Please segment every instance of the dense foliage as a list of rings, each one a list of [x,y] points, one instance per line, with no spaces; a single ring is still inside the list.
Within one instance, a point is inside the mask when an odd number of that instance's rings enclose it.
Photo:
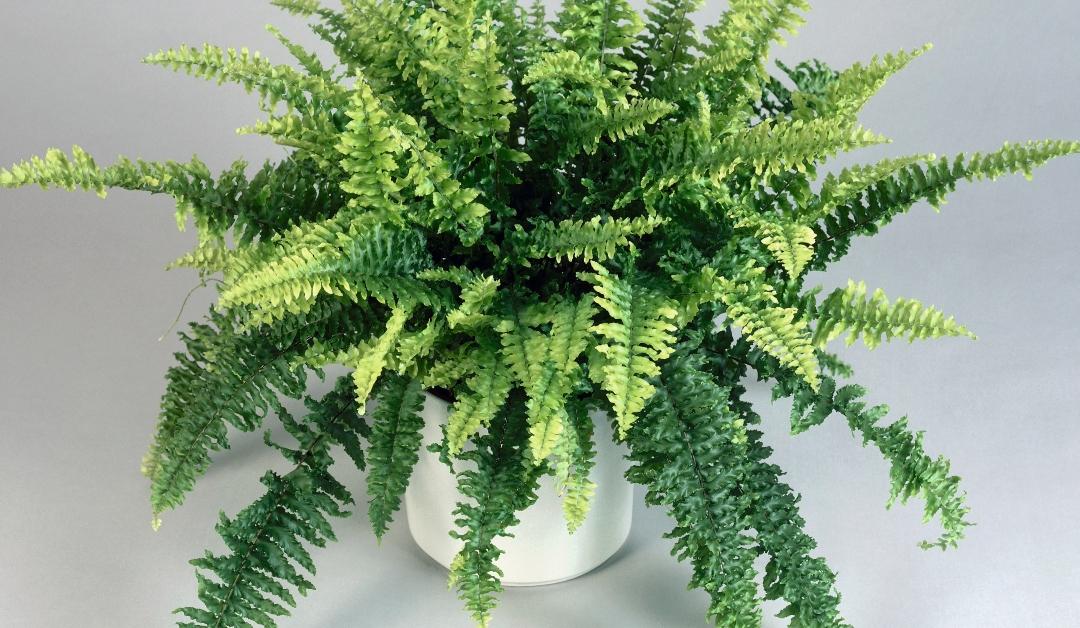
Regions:
[[[797,497],[773,464],[741,382],[751,376],[773,381],[776,397],[793,397],[792,432],[799,433],[837,414],[890,461],[893,499],[921,498],[943,532],[926,547],[953,547],[969,524],[962,494],[946,460],[931,456],[903,418],[885,423],[886,407],[868,407],[848,368],[826,349],[841,334],[872,347],[885,340],[971,335],[949,316],[911,299],[892,300],[858,282],[824,294],[805,280],[920,201],[937,205],[960,182],[1029,172],[1051,158],[1080,152],[1080,142],[1009,143],[996,152],[941,158],[922,153],[817,176],[817,166],[839,153],[887,141],[859,125],[856,114],[886,79],[926,50],[895,53],[836,72],[817,60],[767,71],[768,49],[801,23],[802,0],[734,0],[719,22],[698,32],[690,19],[703,0],[653,0],[642,17],[624,0],[569,0],[553,19],[510,0],[347,0],[336,10],[312,0],[276,0],[274,4],[308,19],[338,57],[332,65],[273,30],[295,61],[281,66],[246,50],[183,47],[150,55],[145,61],[256,92],[265,118],[242,130],[292,148],[287,157],[251,173],[242,160],[215,177],[202,162],[120,161],[102,168],[83,150],[56,151],[0,171],[0,185],[139,190],[174,196],[181,227],[191,218],[199,232],[199,247],[173,264],[220,278],[218,304],[182,337],[186,348],[170,371],[156,436],[144,462],[155,520],[179,504],[227,441],[229,429],[254,431],[275,413],[298,444],[276,445],[296,470],[265,475],[266,495],[217,527],[230,553],[198,558],[200,608],[179,609],[192,626],[271,626],[312,585],[299,570],[314,571],[309,547],[333,538],[329,520],[344,515],[352,496],[330,472],[332,447],[340,447],[367,476],[369,515],[376,535],[386,533],[418,456],[424,390],[449,389],[455,398],[438,450],[446,463],[461,459],[456,537],[464,543],[450,576],[469,612],[485,626],[500,588],[495,538],[510,534],[518,513],[536,500],[539,476],[554,474],[571,530],[584,521],[595,487],[589,477],[595,451],[590,409],[606,410],[631,454],[630,480],[646,485],[648,503],[663,506],[673,518],[673,554],[693,565],[692,585],[709,594],[708,616],[724,627],[759,626],[764,599],[783,599],[792,627],[843,626],[833,574],[804,530]],[[291,418],[279,399],[303,397],[308,373],[336,363],[351,370],[303,419]],[[378,407],[367,422],[356,412],[375,398]]]

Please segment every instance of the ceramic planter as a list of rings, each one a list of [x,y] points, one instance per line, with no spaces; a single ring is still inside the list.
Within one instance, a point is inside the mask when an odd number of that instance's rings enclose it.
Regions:
[[[495,544],[505,551],[496,564],[504,572],[503,581],[504,586],[531,586],[555,583],[578,577],[601,565],[623,545],[629,533],[632,518],[633,490],[623,475],[627,466],[624,457],[624,446],[613,443],[610,423],[605,415],[594,413],[597,456],[591,478],[597,485],[592,508],[585,522],[572,535],[567,531],[559,498],[552,485],[552,478],[544,477],[541,482],[538,502],[519,515],[521,523],[512,530],[514,537],[497,539]],[[423,448],[404,497],[409,529],[420,548],[441,565],[448,567],[462,545],[448,534],[454,527],[452,512],[459,497],[454,475],[435,455]],[[424,446],[441,438],[440,428],[447,420],[449,403],[428,394],[422,411],[425,421]]]

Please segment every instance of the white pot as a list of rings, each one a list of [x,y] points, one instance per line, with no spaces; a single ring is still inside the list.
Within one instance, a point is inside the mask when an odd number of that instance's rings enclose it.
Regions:
[[[597,486],[590,511],[584,523],[571,535],[567,530],[560,499],[555,490],[550,476],[543,477],[540,483],[539,498],[532,506],[519,514],[521,523],[512,529],[513,537],[498,537],[494,543],[505,552],[496,563],[503,572],[503,586],[532,586],[556,583],[580,576],[596,568],[617,552],[628,536],[632,520],[633,488],[623,475],[626,469],[625,446],[613,442],[611,426],[605,415],[594,412],[596,461],[590,477]],[[428,394],[423,410],[425,425],[420,456],[405,494],[406,513],[410,532],[420,548],[447,569],[463,544],[448,535],[455,528],[452,513],[459,498],[455,476],[425,446],[441,439],[441,427],[447,420],[449,403]]]

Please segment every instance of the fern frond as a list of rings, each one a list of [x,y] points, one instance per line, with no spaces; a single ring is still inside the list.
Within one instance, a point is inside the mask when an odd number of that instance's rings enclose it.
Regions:
[[[315,574],[312,556],[305,544],[320,547],[335,539],[329,520],[349,515],[342,507],[353,502],[349,491],[329,474],[328,469],[333,462],[330,452],[331,445],[341,445],[362,469],[364,462],[358,439],[368,431],[348,390],[348,378],[342,378],[331,392],[319,401],[305,400],[309,413],[305,421],[297,422],[280,409],[286,428],[300,443],[296,450],[271,443],[294,465],[294,469],[284,476],[268,471],[261,480],[268,490],[265,494],[231,519],[222,514],[216,530],[227,546],[228,554],[216,555],[210,552],[190,562],[197,568],[198,594],[204,608],[187,607],[174,611],[192,620],[179,625],[195,628],[213,628],[221,626],[248,626],[249,622],[273,628],[276,624],[274,617],[289,615],[287,607],[295,607],[296,601],[290,587],[303,595],[315,587],[299,569]]]
[[[369,496],[368,514],[376,537],[380,539],[386,532],[394,514],[400,508],[400,501],[419,456],[424,422],[420,415],[424,402],[424,395],[419,380],[391,375],[382,384],[377,398],[378,403],[372,417],[372,430],[368,455],[367,491]]]
[[[720,277],[716,279],[717,294],[724,305],[732,324],[740,328],[752,343],[803,378],[815,390],[819,382],[819,371],[806,321],[797,317],[797,309],[778,307],[774,288],[761,282],[763,270],[759,267],[749,266],[733,279]]]
[[[862,109],[866,102],[883,87],[887,79],[904,68],[913,60],[931,49],[932,45],[928,44],[911,52],[903,51],[887,54],[882,57],[875,57],[866,65],[858,63],[839,73],[826,89],[824,96],[825,105],[823,113],[843,115],[853,115]]]
[[[544,468],[528,463],[524,449],[518,444],[524,441],[524,416],[506,411],[492,423],[491,433],[476,438],[476,448],[461,453],[459,457],[475,466],[458,473],[458,491],[464,498],[454,510],[455,524],[459,528],[450,535],[464,543],[451,565],[449,584],[458,589],[458,596],[479,626],[486,627],[502,587],[500,581],[503,572],[494,564],[504,552],[494,544],[495,538],[512,536],[511,529],[519,523],[516,513],[530,506],[537,498],[538,480]]]
[[[487,312],[496,299],[500,282],[489,276],[482,276],[477,278],[463,288],[461,294],[461,305],[446,314],[446,321],[450,328],[466,327],[473,327],[494,320]]]
[[[593,442],[594,424],[587,407],[578,400],[568,400],[566,404],[566,426],[561,432],[552,452],[554,459],[554,484],[556,489],[562,496],[562,508],[568,531],[572,534],[583,524],[589,512],[597,486],[590,478],[590,473],[595,464],[596,451]]]
[[[363,227],[343,233],[326,233],[327,247],[315,255],[308,248],[246,268],[237,267],[237,274],[222,292],[219,301],[223,308],[251,306],[250,321],[257,324],[275,321],[290,313],[300,313],[309,309],[321,293],[343,297],[355,302],[372,298],[381,303],[397,303],[433,305],[441,299],[413,275],[431,264],[423,236],[415,231],[390,228],[377,225],[369,229]]]
[[[750,167],[757,176],[769,176],[793,169],[801,173],[811,164],[839,153],[886,142],[887,139],[841,118],[819,118],[806,121],[797,119],[780,121],[767,120],[751,128],[729,135],[714,144],[703,158],[699,168],[716,180],[723,179],[737,167],[743,165]]]
[[[166,373],[167,383],[153,442],[143,461],[142,471],[150,480],[154,527],[160,526],[160,515],[166,510],[178,506],[210,464],[210,453],[228,447],[227,428],[231,426],[242,431],[252,431],[260,425],[263,417],[276,406],[278,393],[298,399],[307,387],[304,370],[290,366],[290,357],[304,351],[306,338],[304,334],[282,339],[276,335],[239,332],[234,318],[211,311],[208,322],[192,324],[189,334],[180,334],[187,352],[176,354],[177,364]]]
[[[790,278],[798,278],[813,256],[813,246],[816,235],[813,229],[803,224],[782,219],[773,218],[758,214],[746,208],[740,208],[732,213],[737,220],[733,225],[737,228],[749,228],[772,255],[783,267]]]
[[[875,183],[855,199],[836,207],[815,229],[818,233],[816,254],[810,269],[818,270],[846,254],[854,237],[873,234],[899,214],[904,213],[919,201],[926,200],[935,208],[939,207],[960,181],[991,180],[1010,173],[1021,173],[1030,178],[1033,169],[1057,157],[1080,153],[1080,142],[1048,140],[1018,144],[1007,144],[1000,150],[990,153],[961,154],[951,159],[939,159],[925,165],[913,163],[899,169],[895,174]]]
[[[658,87],[662,86],[665,79],[679,75],[692,65],[697,60],[693,52],[698,44],[695,25],[690,17],[704,5],[704,0],[651,0],[644,12],[646,18],[645,35],[638,44],[639,52],[648,62],[648,84],[651,93],[656,93]],[[640,67],[639,73],[645,69]]]
[[[847,287],[830,293],[814,314],[817,323],[813,339],[815,346],[821,347],[844,333],[848,333],[847,344],[852,344],[861,337],[867,347],[873,349],[884,340],[888,341],[895,337],[905,337],[911,342],[918,339],[958,336],[976,337],[970,331],[934,307],[924,306],[917,300],[899,298],[892,304],[880,288],[867,299],[867,288],[864,282],[849,281]]]
[[[478,349],[471,359],[472,375],[466,382],[467,389],[452,406],[447,423],[446,434],[450,455],[457,455],[461,453],[466,442],[483,427],[489,425],[505,402],[511,387],[511,379],[499,363],[495,351]]]
[[[526,413],[529,426],[529,445],[535,463],[539,463],[552,453],[564,430],[567,419],[566,399],[579,376],[578,358],[586,349],[591,338],[590,332],[595,311],[592,298],[587,296],[579,300],[549,303],[546,311],[550,314],[550,330],[547,334],[530,326],[548,321],[529,320],[529,315],[518,313],[515,318],[502,321],[497,328],[501,335],[502,358],[527,394]]]
[[[342,363],[354,369],[352,377],[354,382],[357,403],[360,407],[364,407],[376,382],[386,368],[391,353],[411,312],[404,309],[394,309],[387,323],[385,331],[369,346],[361,345],[358,350],[346,356]]]
[[[535,227],[527,232],[519,226],[514,235],[515,253],[527,259],[552,258],[557,262],[577,259],[603,261],[610,259],[621,249],[634,247],[630,238],[643,236],[651,233],[668,220],[657,216],[643,216],[635,218],[613,218],[603,219],[598,215],[589,220],[567,220],[556,223],[546,221],[537,223]]]
[[[646,504],[665,507],[676,526],[667,536],[676,540],[671,553],[680,560],[689,560],[694,568],[689,586],[705,590],[711,598],[707,614],[720,625],[750,628],[760,626],[762,614],[754,566],[757,555],[754,538],[749,532],[752,526],[747,512],[751,496],[744,493],[743,483],[747,465],[744,420],[728,409],[727,393],[695,366],[693,360],[679,355],[665,364],[656,395],[650,400],[643,415],[629,432],[631,469],[626,473],[629,480],[646,486]]]
[[[891,465],[891,483],[889,504],[896,502],[905,503],[912,497],[919,497],[925,501],[924,521],[940,518],[943,533],[936,539],[919,543],[923,549],[935,548],[945,549],[956,546],[972,523],[968,521],[969,508],[965,505],[965,496],[959,486],[960,479],[951,473],[951,463],[943,457],[931,458],[923,447],[923,433],[909,431],[906,416],[885,426],[877,425],[890,411],[884,404],[868,408],[864,398],[867,390],[857,385],[836,386],[835,382],[828,380],[816,393],[796,386],[795,401],[792,413],[793,423],[807,425],[819,422],[835,411],[845,417],[852,431],[862,435],[864,445],[873,443]]]
[[[656,390],[648,379],[659,374],[659,363],[672,354],[675,338],[672,334],[677,329],[671,322],[678,314],[674,307],[675,303],[629,279],[614,275],[604,267],[593,262],[594,272],[589,277],[598,296],[596,302],[614,321],[593,326],[592,331],[607,341],[596,346],[596,350],[604,359],[600,376],[618,424],[620,438],[624,438],[645,404]]]
[[[295,109],[303,111],[312,107],[323,108],[344,104],[349,94],[344,88],[319,76],[306,75],[287,65],[275,65],[257,52],[251,52],[245,48],[238,50],[231,48],[225,49],[206,43],[201,49],[182,46],[176,49],[163,50],[145,57],[144,62],[220,83],[228,81],[242,85],[247,92],[255,91],[259,94],[263,108],[271,112],[278,103],[285,102]]]

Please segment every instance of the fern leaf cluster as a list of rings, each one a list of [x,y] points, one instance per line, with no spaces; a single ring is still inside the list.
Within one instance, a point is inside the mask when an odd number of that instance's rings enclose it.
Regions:
[[[496,539],[512,534],[519,512],[535,501],[541,476],[552,475],[571,532],[586,522],[595,493],[596,417],[609,416],[634,465],[627,478],[645,485],[648,503],[666,508],[673,520],[674,556],[692,565],[691,584],[708,595],[708,618],[723,626],[760,626],[765,601],[783,598],[791,626],[844,626],[833,572],[816,552],[798,509],[798,495],[783,482],[739,381],[750,374],[774,382],[776,395],[794,397],[791,431],[798,434],[837,414],[891,463],[891,501],[924,500],[926,518],[940,518],[944,533],[924,546],[952,547],[970,523],[957,477],[903,419],[884,424],[885,407],[868,405],[848,366],[827,351],[827,342],[843,335],[872,347],[889,340],[972,336],[958,321],[913,299],[893,300],[856,282],[829,291],[808,279],[845,255],[857,237],[874,234],[922,200],[937,208],[960,183],[1022,173],[1080,150],[1080,141],[1009,143],[998,151],[941,157],[926,153],[890,158],[820,176],[821,166],[836,155],[888,141],[859,123],[859,111],[888,79],[930,48],[890,54],[837,71],[820,61],[769,65],[770,48],[798,30],[807,6],[802,0],[733,0],[716,25],[694,28],[701,0],[653,0],[641,15],[625,0],[569,0],[553,16],[510,0],[350,1],[331,7],[314,0],[275,0],[272,4],[307,21],[335,56],[316,55],[273,26],[285,62],[242,49],[182,46],[151,54],[145,62],[255,93],[262,116],[240,130],[281,144],[285,156],[251,171],[242,159],[216,174],[199,160],[156,162],[120,158],[105,167],[81,148],[49,151],[0,171],[0,188],[38,186],[105,193],[115,188],[172,196],[181,228],[191,220],[199,234],[196,248],[169,266],[196,270],[203,284],[217,278],[218,299],[204,320],[192,324],[170,370],[153,441],[144,461],[154,523],[183,499],[229,443],[231,431],[258,430],[275,413],[298,445],[271,443],[296,468],[263,476],[266,495],[217,526],[228,552],[197,558],[200,607],[180,609],[192,626],[273,626],[311,585],[313,546],[334,538],[329,521],[346,513],[354,498],[330,472],[334,447],[367,472],[367,515],[378,538],[388,534],[421,447],[429,447],[456,471],[461,495],[454,534],[463,544],[450,575],[468,612],[486,626],[501,588]],[[281,399],[304,399],[308,378],[335,364],[349,370],[324,400],[309,401],[306,418],[292,419]],[[424,393],[435,391],[451,400],[440,443],[422,443]]]

